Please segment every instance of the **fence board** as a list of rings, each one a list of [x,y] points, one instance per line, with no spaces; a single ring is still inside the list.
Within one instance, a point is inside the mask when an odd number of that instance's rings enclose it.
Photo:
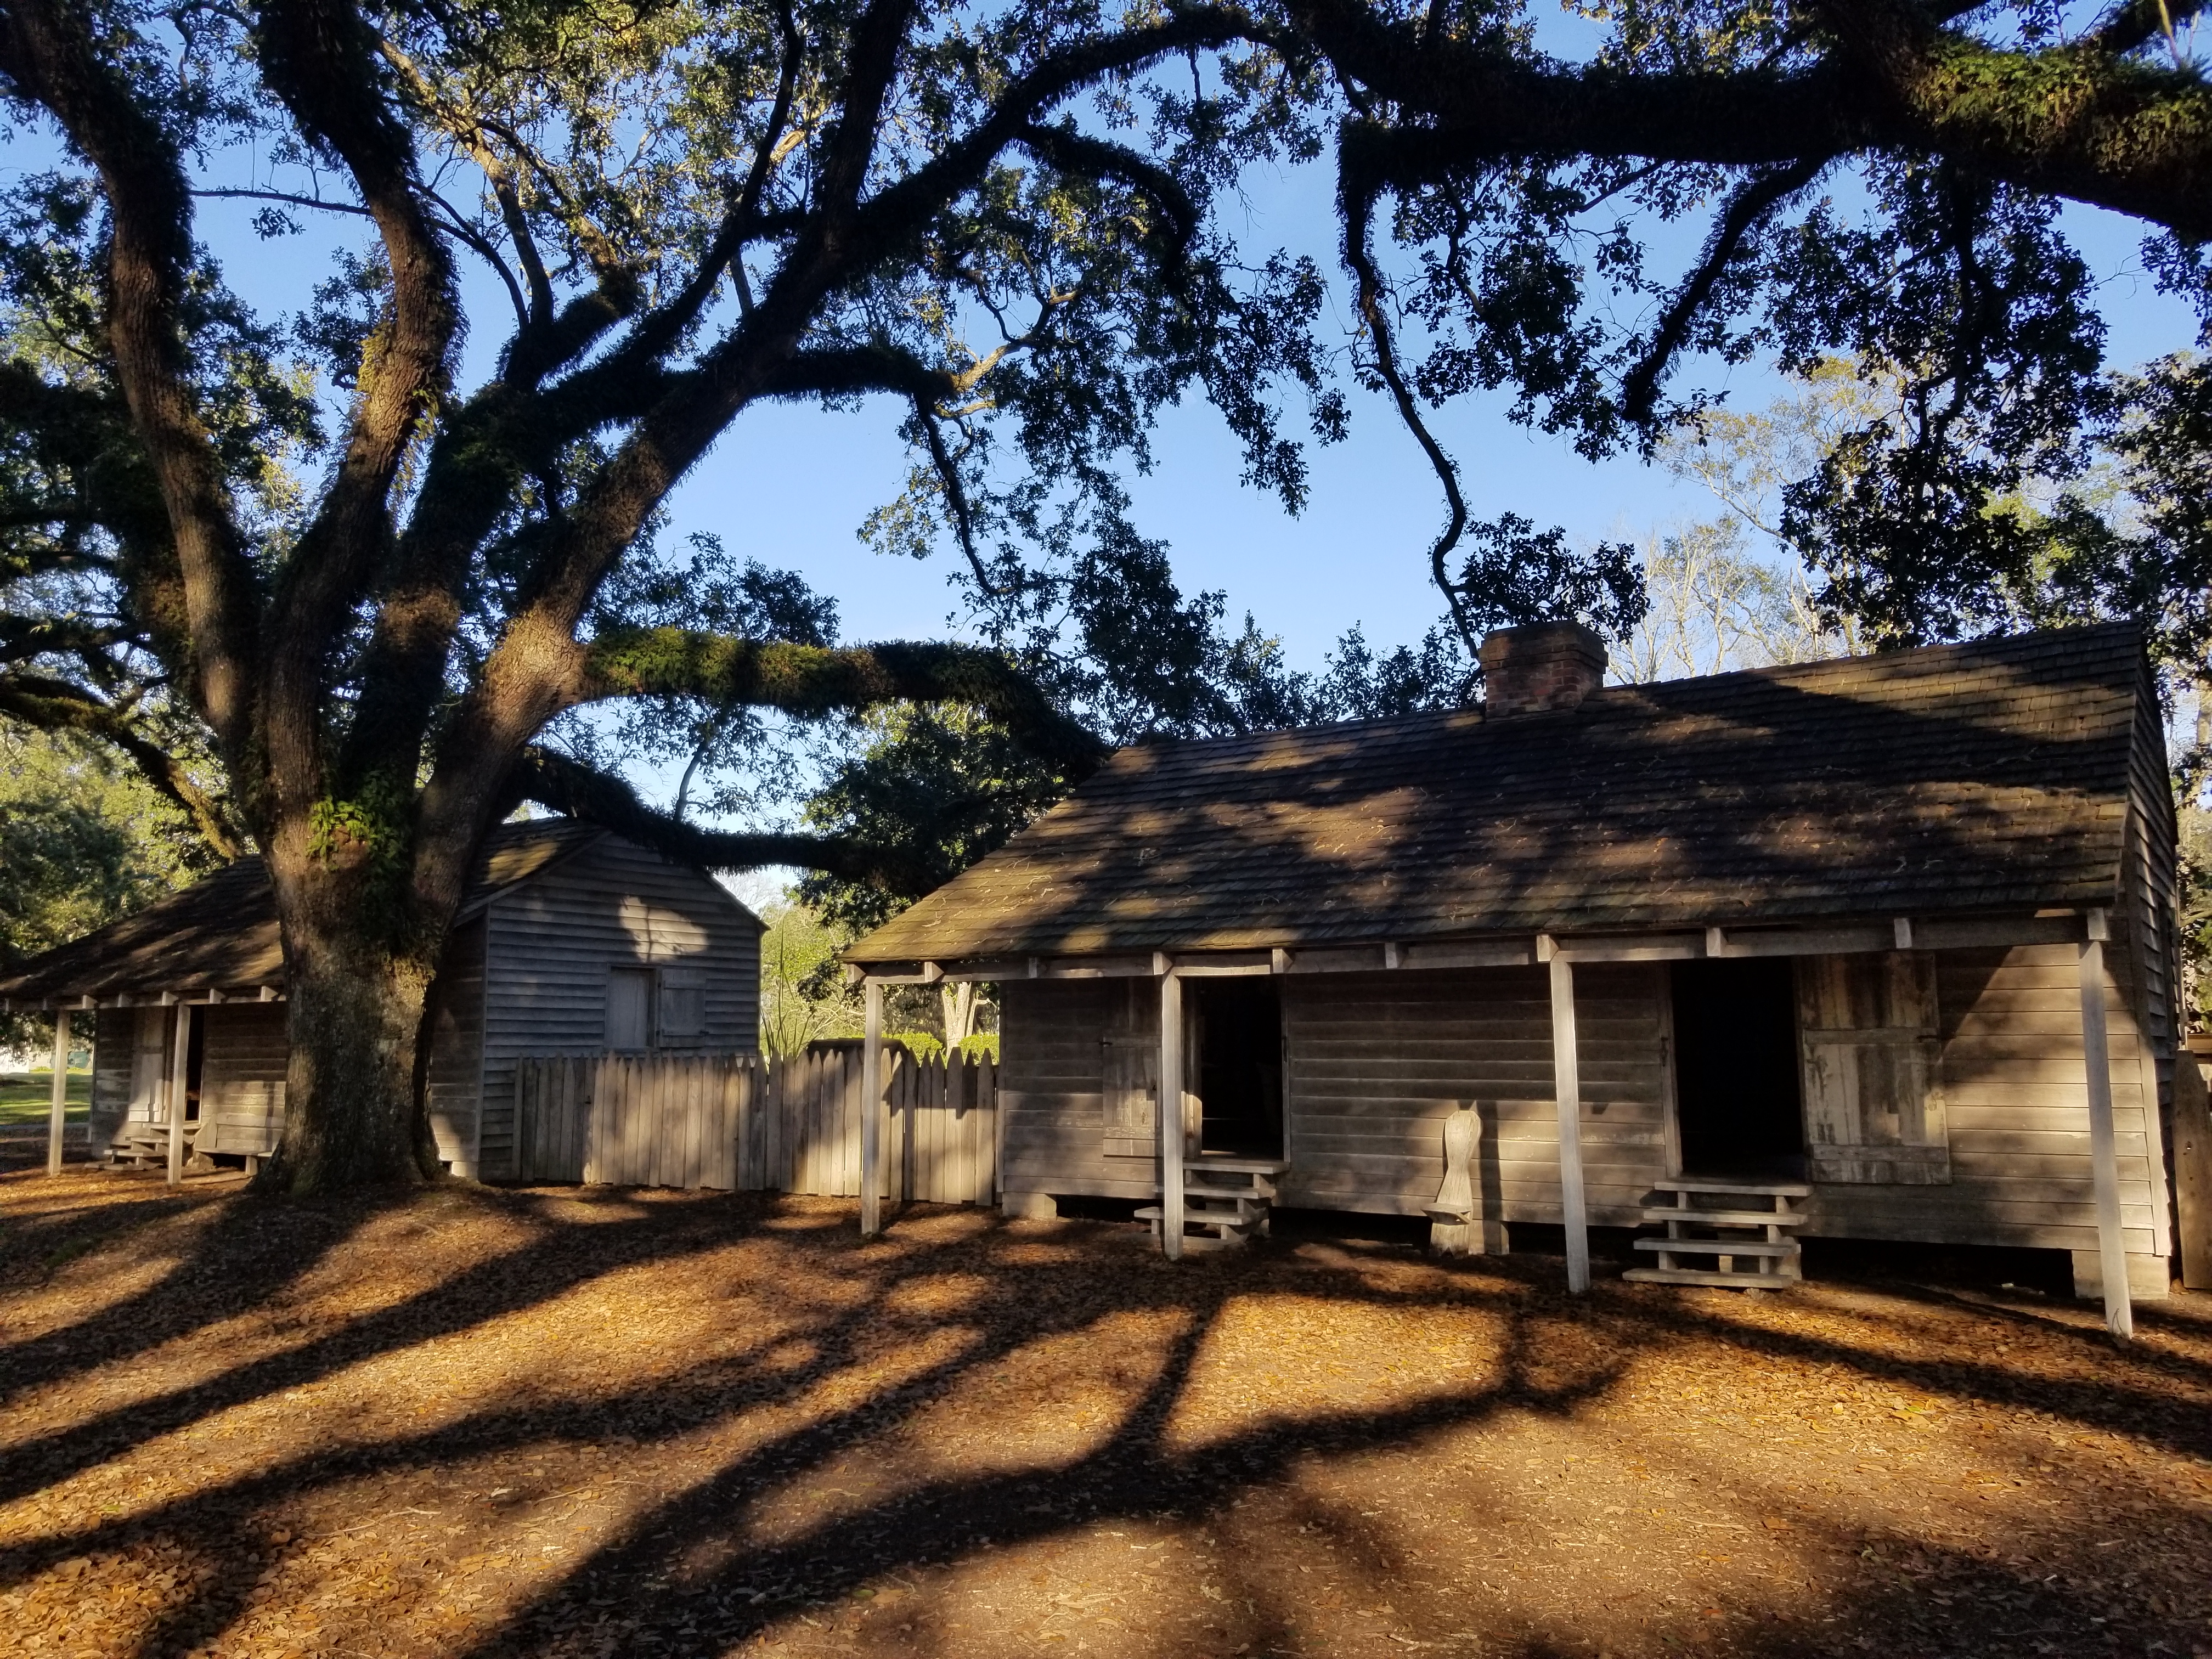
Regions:
[[[857,1051],[824,1047],[774,1063],[757,1054],[691,1056],[619,1054],[523,1058],[516,1071],[517,1176],[521,1180],[858,1196],[863,1073]],[[988,1060],[954,1054],[922,1061],[896,1048],[888,1057],[883,1101],[884,1195],[892,1200],[989,1206],[996,1201],[1000,1131],[994,1066]]]

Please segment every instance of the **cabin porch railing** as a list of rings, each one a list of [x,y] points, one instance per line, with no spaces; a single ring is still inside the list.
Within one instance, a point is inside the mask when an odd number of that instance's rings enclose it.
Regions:
[[[826,1046],[776,1061],[757,1054],[614,1054],[522,1058],[516,1066],[516,1177],[522,1181],[779,1191],[802,1194],[860,1195],[863,1063],[858,1048]],[[884,1199],[989,1206],[998,1199],[997,1070],[989,1060],[952,1055],[922,1061],[896,1048],[888,1055],[878,1125],[884,1152]]]

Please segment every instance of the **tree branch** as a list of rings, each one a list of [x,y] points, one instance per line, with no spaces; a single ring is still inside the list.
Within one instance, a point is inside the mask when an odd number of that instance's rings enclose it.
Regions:
[[[1739,254],[1745,238],[1783,202],[1813,182],[1826,167],[1830,158],[1816,157],[1763,173],[1735,193],[1710,235],[1698,266],[1675,295],[1661,320],[1649,350],[1624,379],[1622,408],[1628,420],[1642,427],[1650,422],[1662,378],[1683,344],[1696,316]]]
[[[534,745],[526,750],[512,771],[508,793],[511,802],[532,801],[562,815],[596,823],[661,852],[672,860],[704,869],[735,872],[783,864],[816,870],[842,878],[909,892],[929,879],[911,858],[894,849],[872,848],[847,839],[802,834],[740,834],[703,830],[647,805],[625,781],[590,769],[555,751]]]
[[[473,845],[490,806],[485,778],[496,776],[582,681],[584,653],[574,632],[606,574],[685,471],[797,350],[825,294],[872,270],[922,232],[1048,105],[1076,88],[1188,46],[1226,44],[1255,27],[1243,13],[1208,7],[1050,54],[1011,86],[967,137],[851,211],[820,206],[795,233],[789,253],[762,301],[644,419],[549,538],[546,549],[520,589],[514,617],[447,730],[422,801],[423,836],[449,839],[461,858]],[[865,166],[847,180],[840,147],[872,144],[857,114],[887,83],[897,55],[887,20],[903,15],[902,0],[877,0],[866,14],[831,159],[817,175],[817,201],[837,202],[839,191],[860,189]],[[420,896],[434,913],[445,896],[426,891]]]
[[[1151,199],[1169,218],[1163,264],[1171,269],[1180,265],[1200,224],[1200,209],[1174,175],[1125,146],[1082,135],[1071,128],[1030,125],[1022,131],[1019,142],[1056,170],[1078,176],[1117,179]]]
[[[222,857],[236,858],[244,849],[220,806],[208,796],[167,750],[135,732],[116,711],[89,696],[82,689],[47,677],[15,672],[0,675],[0,713],[41,731],[68,731],[103,741],[121,750],[160,793],[184,811],[204,841]]]
[[[1605,65],[1571,69],[1514,58],[1484,42],[1423,38],[1412,25],[1389,22],[1360,0],[1290,0],[1292,22],[1344,76],[1399,106],[1399,125],[1351,122],[1339,149],[1361,188],[1409,189],[1509,158],[1589,155],[1741,166],[1783,164],[1875,150],[1942,152],[2002,181],[2110,209],[2170,228],[2191,240],[2212,237],[2212,90],[2196,76],[2136,62],[2079,43],[2033,52],[2004,51],[1923,22],[1887,0],[1823,0],[1820,12],[1846,45],[1842,55],[1802,72],[1650,73]]]
[[[400,463],[441,391],[459,316],[447,250],[422,203],[409,131],[385,101],[379,82],[376,40],[356,9],[336,0],[269,0],[258,15],[255,39],[264,76],[308,139],[343,162],[379,228],[392,279],[392,313],[365,364],[346,446],[317,514],[284,568],[272,605],[266,737],[272,776],[288,797],[286,820],[304,824],[313,794],[325,784],[319,742],[325,703],[324,678],[331,649],[389,551],[388,500]]]
[[[1358,305],[1373,344],[1377,368],[1405,424],[1415,437],[1439,480],[1448,504],[1448,521],[1429,553],[1432,578],[1444,599],[1471,662],[1478,658],[1480,645],[1458,587],[1450,580],[1447,560],[1463,532],[1468,514],[1454,463],[1425,424],[1417,403],[1396,363],[1392,333],[1384,306],[1384,288],[1369,248],[1373,195],[1354,195],[1349,182],[1340,183],[1340,202],[1345,227],[1344,257],[1356,278]]]
[[[652,696],[693,696],[720,708],[741,706],[771,708],[805,720],[902,702],[961,703],[987,709],[1036,753],[1085,776],[1106,752],[1095,735],[1052,707],[1030,678],[995,651],[947,643],[891,642],[840,648],[754,641],[670,628],[613,633],[592,642],[568,704],[611,698]]]
[[[170,665],[191,689],[233,765],[242,769],[252,746],[258,630],[254,577],[245,555],[223,468],[188,392],[179,315],[191,259],[190,200],[179,155],[168,137],[140,105],[123,76],[100,58],[78,17],[49,0],[16,0],[0,18],[0,69],[25,96],[46,106],[98,171],[111,211],[106,319],[117,374],[161,494],[181,574],[188,629],[188,659]]]

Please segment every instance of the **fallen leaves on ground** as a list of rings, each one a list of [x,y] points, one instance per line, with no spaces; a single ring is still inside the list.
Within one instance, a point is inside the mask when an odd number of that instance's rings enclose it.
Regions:
[[[1609,1283],[1570,1300],[1553,1261],[1516,1257],[1443,1264],[1386,1244],[1288,1240],[1170,1267],[1132,1229],[909,1206],[882,1240],[860,1242],[846,1202],[768,1196],[461,1187],[313,1205],[258,1200],[220,1176],[169,1191],[155,1176],[79,1170],[0,1180],[0,1654],[135,1656],[720,1654],[1473,1655],[2212,1653],[2212,1297],[2142,1306],[2139,1342],[2115,1351],[2089,1310],[2033,1296],[1838,1284],[1756,1297]]]

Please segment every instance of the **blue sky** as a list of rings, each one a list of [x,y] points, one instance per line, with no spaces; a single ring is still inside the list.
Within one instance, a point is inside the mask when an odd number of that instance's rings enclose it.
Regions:
[[[1425,552],[1443,516],[1437,487],[1410,438],[1381,400],[1354,392],[1351,441],[1311,453],[1312,501],[1298,520],[1238,482],[1239,453],[1218,416],[1201,403],[1168,411],[1158,440],[1156,471],[1134,482],[1133,495],[1145,533],[1167,542],[1185,587],[1225,590],[1232,627],[1246,611],[1282,641],[1292,666],[1317,667],[1334,641],[1356,622],[1378,646],[1417,639],[1441,610],[1426,575]],[[898,491],[908,464],[896,435],[899,408],[885,398],[837,415],[790,404],[762,406],[743,415],[669,502],[671,532],[712,531],[735,552],[796,570],[838,600],[848,639],[940,635],[957,603],[945,555],[921,563],[874,554],[855,535],[867,512]],[[1475,516],[1513,510],[1542,525],[1562,524],[1577,541],[1634,538],[1716,510],[1699,489],[1629,458],[1591,465],[1559,441],[1513,425],[1497,398],[1464,400],[1434,417],[1434,430],[1460,464]],[[2113,364],[2125,365],[2192,344],[2196,324],[2185,307],[2156,294],[2139,267],[2140,230],[2113,215],[2072,210],[2068,225],[2100,276]],[[248,228],[256,203],[204,201],[198,231],[223,257],[232,283],[264,315],[302,308],[336,242],[358,240],[359,221],[317,215],[301,238],[261,242]],[[1277,244],[1314,256],[1331,281],[1325,326],[1347,344],[1350,336],[1327,162],[1295,169],[1257,169],[1248,179],[1237,229],[1255,257]],[[504,336],[505,299],[482,265],[464,258],[475,330],[463,379],[482,370]],[[1738,408],[1763,405],[1780,387],[1755,365],[1726,382]],[[38,137],[17,135],[0,159],[8,173],[51,165],[52,149]],[[209,183],[267,183],[242,149],[212,158]]]
[[[1225,590],[1232,624],[1247,610],[1282,641],[1292,666],[1315,668],[1346,626],[1358,621],[1378,645],[1415,640],[1442,612],[1426,570],[1426,552],[1443,518],[1438,487],[1411,438],[1381,398],[1353,393],[1352,438],[1335,447],[1311,449],[1312,500],[1299,519],[1289,519],[1273,497],[1239,486],[1240,453],[1218,416],[1200,403],[1169,411],[1156,446],[1158,466],[1133,490],[1145,533],[1167,541],[1185,587]],[[841,600],[848,637],[881,638],[927,630],[952,608],[945,558],[919,563],[875,556],[854,535],[866,513],[900,489],[907,463],[896,434],[899,410],[887,399],[859,412],[831,416],[787,405],[748,411],[677,493],[670,507],[677,530],[714,530],[732,550],[797,568]],[[1488,519],[1509,508],[1540,524],[1561,524],[1576,540],[1631,539],[1687,519],[1717,517],[1717,505],[1699,489],[1628,457],[1592,465],[1559,441],[1511,423],[1501,396],[1466,400],[1433,416],[1432,428],[1461,466],[1473,514]],[[2069,228],[2101,279],[2111,362],[2124,366],[2192,345],[2197,326],[2187,306],[2157,294],[2140,267],[2140,229],[2114,215],[2084,210],[2069,213]],[[1325,325],[1350,338],[1346,283],[1334,258],[1328,183],[1319,167],[1249,181],[1251,245],[1263,248],[1270,239],[1314,256],[1333,281]],[[1736,407],[1760,408],[1783,389],[1772,374],[1752,366],[1724,382]]]

